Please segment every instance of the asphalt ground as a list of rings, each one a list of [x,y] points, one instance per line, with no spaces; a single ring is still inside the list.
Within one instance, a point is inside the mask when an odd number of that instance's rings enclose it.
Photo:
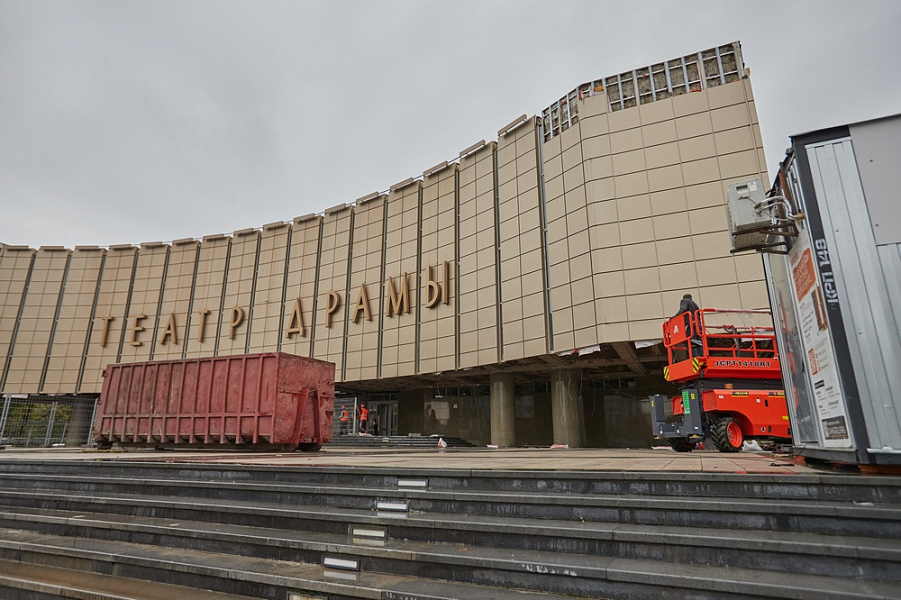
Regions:
[[[821,469],[799,464],[790,455],[761,452],[722,453],[710,450],[678,453],[669,448],[649,449],[485,448],[410,449],[406,448],[355,448],[333,447],[326,445],[321,451],[313,453],[293,453],[174,450],[116,449],[104,450],[64,448],[22,449],[8,447],[0,452],[0,462],[20,460],[84,460],[147,461],[153,462],[264,465],[308,467],[345,467],[403,469],[426,469],[628,472],[739,473],[792,475],[806,473],[823,473]]]

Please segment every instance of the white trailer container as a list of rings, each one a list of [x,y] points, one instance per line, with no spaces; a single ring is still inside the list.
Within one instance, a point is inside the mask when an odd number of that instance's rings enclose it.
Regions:
[[[738,247],[734,251],[758,249],[764,256],[791,421],[795,453],[806,457],[864,465],[901,464],[901,171],[901,114],[889,117],[792,136],[792,145],[765,202],[747,197],[737,199],[753,203],[773,219],[767,232],[777,231],[776,239],[765,237],[756,248]]]

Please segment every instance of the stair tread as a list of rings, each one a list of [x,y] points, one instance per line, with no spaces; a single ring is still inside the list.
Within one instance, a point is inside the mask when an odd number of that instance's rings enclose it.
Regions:
[[[380,573],[331,570],[321,565],[285,561],[162,546],[80,538],[7,530],[0,540],[0,548],[15,545],[21,548],[36,551],[42,548],[56,555],[89,556],[103,560],[145,565],[154,564],[166,569],[223,578],[244,580],[286,587],[294,587],[315,592],[353,595],[361,597],[381,598],[381,590],[407,592],[418,587],[426,580],[434,598],[496,598],[500,600],[525,597],[537,599],[560,600],[571,597],[547,593],[541,593],[399,575]]]
[[[484,547],[450,542],[431,542],[390,539],[382,546],[355,545],[348,541],[348,535],[317,532],[301,532],[210,523],[174,522],[147,517],[136,518],[134,523],[98,517],[89,519],[59,518],[60,524],[77,523],[87,526],[103,526],[118,530],[140,527],[154,531],[158,534],[185,535],[189,536],[194,533],[206,534],[236,541],[255,537],[262,543],[274,546],[289,546],[294,544],[332,554],[388,557],[407,560],[424,560],[459,563],[490,562],[497,565],[506,564],[511,565],[526,562],[557,568],[579,567],[593,570],[603,566],[598,561],[605,562],[611,559],[603,557],[534,550],[517,550],[505,548]],[[32,523],[37,520],[32,515]],[[111,543],[127,543],[115,541]]]
[[[254,600],[250,597],[198,589],[176,585],[55,567],[42,564],[38,565],[0,559],[0,587],[12,587],[18,589],[27,589],[55,595],[62,598],[69,597],[82,597],[100,600],[132,599],[137,600],[171,600],[175,597],[179,600]]]
[[[738,504],[743,512],[769,514],[775,511],[795,511],[803,514],[842,515],[864,514],[872,518],[901,520],[901,504],[842,501],[834,502],[820,500],[753,498],[742,496],[681,497],[653,496],[638,494],[592,494],[555,492],[485,491],[469,489],[457,490],[425,490],[371,487],[365,485],[301,484],[279,482],[269,483],[264,482],[175,479],[92,477],[91,482],[107,482],[147,486],[164,485],[175,487],[201,487],[220,488],[224,485],[231,489],[308,493],[322,493],[339,492],[350,496],[389,497],[495,501],[504,500],[527,504],[564,505],[578,504],[585,507],[624,507],[658,509],[702,508],[713,511],[733,510]],[[84,481],[82,476],[38,476],[32,477],[35,482],[59,480],[68,481]],[[0,473],[0,492],[24,489],[16,486],[2,487],[4,474]],[[109,494],[113,496],[134,496],[125,494]],[[40,488],[51,490],[56,488]]]
[[[155,562],[172,569],[215,576],[228,576],[290,587],[303,584],[304,589],[335,594],[344,586],[351,585],[354,589],[391,590],[402,584],[425,579],[377,573],[357,573],[352,584],[327,580],[323,566],[192,550],[176,549],[130,543],[83,539],[74,540],[63,536],[6,531],[0,546],[14,544],[33,550],[43,548],[55,554],[95,555],[110,560],[144,563]],[[731,593],[759,594],[775,598],[816,597],[827,598],[895,598],[901,590],[900,584],[792,573],[767,573],[764,578],[759,571],[730,567],[674,564],[651,560],[587,557],[594,560],[594,565],[571,565],[560,575],[581,578],[588,569],[594,577],[613,582],[644,583]],[[541,565],[511,559],[527,570]],[[471,589],[494,589],[487,586],[471,586],[467,584],[452,584],[467,586]],[[566,597],[544,594],[545,598],[561,598]],[[459,597],[481,598],[490,596],[476,595]]]
[[[704,589],[714,591],[751,593],[774,598],[786,598],[803,597],[797,592],[816,593],[819,597],[846,598],[897,598],[901,590],[901,584],[889,582],[878,582],[829,576],[776,572],[767,572],[764,578],[759,570],[701,565],[685,565],[661,562],[648,566],[651,561],[631,559],[615,559],[608,569],[608,578],[613,581],[644,582],[682,587],[690,581],[692,589]],[[737,583],[748,587],[736,587]]]
[[[901,561],[901,542],[895,539],[801,533],[635,524],[629,523],[605,523],[544,520],[538,523],[519,518],[501,517],[486,518],[469,515],[456,515],[447,518],[429,513],[408,513],[403,516],[403,526],[419,526],[437,531],[454,528],[464,531],[476,530],[519,535],[534,534],[558,538],[569,536],[574,538],[690,545],[701,538],[707,546],[723,548],[739,547],[745,550],[778,551],[821,556],[825,555]],[[228,533],[273,539],[339,543],[348,536],[298,530],[282,530],[263,527],[181,520],[178,529],[212,533]],[[17,507],[9,518],[17,519],[16,515],[27,515],[26,520],[38,515],[81,523],[115,523],[121,528],[138,525],[161,528],[165,531],[173,527],[172,519],[104,513],[84,515],[84,511],[61,509],[42,509]],[[291,513],[302,513],[313,518],[316,514],[352,525],[397,525],[397,516],[379,517],[369,510],[351,509],[334,509],[330,507],[289,508]],[[189,499],[181,499],[171,504],[194,508],[205,506],[222,514],[224,505],[212,503],[202,503]],[[258,510],[255,505],[240,506],[241,512]],[[108,502],[97,505],[101,511]],[[0,515],[6,514],[0,506]]]

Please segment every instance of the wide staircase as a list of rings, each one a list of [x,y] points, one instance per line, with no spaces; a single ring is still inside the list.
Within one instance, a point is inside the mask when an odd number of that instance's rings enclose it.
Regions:
[[[668,473],[465,470],[389,470],[370,468],[233,466],[114,461],[0,461],[0,599],[81,598],[95,600],[130,598],[190,599],[263,598],[294,600],[317,598],[365,598],[397,600],[552,598],[787,598],[798,599],[901,598],[901,478],[834,475],[763,475]]]

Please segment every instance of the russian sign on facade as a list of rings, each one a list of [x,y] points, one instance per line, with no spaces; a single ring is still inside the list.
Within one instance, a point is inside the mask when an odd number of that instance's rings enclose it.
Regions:
[[[395,278],[389,277],[385,285],[385,316],[392,317],[411,313],[410,288],[410,275],[404,272],[395,284]],[[450,269],[449,264],[446,260],[441,267],[441,279],[436,279],[435,267],[429,266],[424,271],[424,290],[423,307],[433,309],[440,304],[449,304],[449,287]],[[295,336],[306,337],[307,333],[301,297],[285,302],[291,306],[291,315],[287,318],[283,331],[284,338],[291,338]],[[357,324],[361,317],[367,321],[372,321],[371,297],[368,284],[363,283],[358,290],[356,303],[350,313],[350,322]],[[176,313],[170,313],[158,340],[159,345],[179,344],[183,338]],[[128,326],[128,343],[132,346],[141,346],[146,340],[142,335],[148,328],[144,322],[149,318],[146,314],[131,315],[131,322]],[[229,339],[234,339],[239,328],[245,323],[247,311],[244,307],[236,306],[224,310]],[[334,318],[343,303],[340,291],[331,290],[326,293],[327,301],[323,309],[325,327],[330,328]],[[212,311],[208,307],[193,311],[198,317],[196,324],[196,340],[201,343],[206,339],[208,318]],[[117,319],[114,315],[99,317],[103,324],[98,344],[106,348],[111,324]]]

